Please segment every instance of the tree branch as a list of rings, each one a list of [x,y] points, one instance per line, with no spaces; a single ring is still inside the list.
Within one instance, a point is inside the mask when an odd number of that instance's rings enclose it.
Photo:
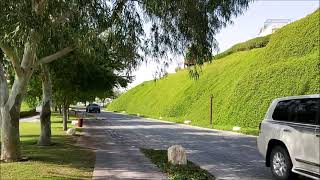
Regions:
[[[55,25],[63,25],[66,21],[67,23],[67,21],[71,15],[71,14],[72,13],[68,12],[67,13],[56,18],[52,20]]]
[[[112,9],[112,13],[110,17],[110,23],[109,25],[111,26],[117,17],[115,16],[117,16],[122,12],[125,5],[128,0],[119,0],[121,1],[117,1],[117,2],[114,6],[113,11]]]
[[[36,0],[38,1],[33,0],[32,2],[32,6],[34,10],[36,13],[36,14],[41,15],[44,11],[47,5],[47,0]]]
[[[56,59],[60,58],[73,51],[74,49],[75,48],[68,47],[66,48],[65,48],[53,54],[40,59],[39,62],[41,64],[46,64],[56,60]]]
[[[10,46],[6,46],[2,44],[0,44],[0,47],[5,54],[9,57],[9,61],[10,60],[17,75],[19,78],[22,74],[22,70],[19,59],[17,55],[14,51]]]

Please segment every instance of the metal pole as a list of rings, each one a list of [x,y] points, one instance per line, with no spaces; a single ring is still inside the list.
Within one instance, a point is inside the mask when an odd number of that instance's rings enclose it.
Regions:
[[[213,128],[213,124],[212,120],[213,116],[213,95],[210,95],[210,122],[211,128]]]

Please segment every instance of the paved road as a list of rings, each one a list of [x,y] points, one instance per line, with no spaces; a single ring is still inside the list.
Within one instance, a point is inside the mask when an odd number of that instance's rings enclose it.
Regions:
[[[251,136],[247,136],[235,133],[222,131],[212,130],[171,123],[164,122],[107,112],[104,112],[97,115],[104,123],[105,132],[119,143],[125,145],[143,148],[166,149],[172,145],[177,144],[184,146],[187,150],[188,158],[220,179],[246,179],[272,179],[270,171],[264,165],[264,161],[257,151],[256,144],[256,138]]]

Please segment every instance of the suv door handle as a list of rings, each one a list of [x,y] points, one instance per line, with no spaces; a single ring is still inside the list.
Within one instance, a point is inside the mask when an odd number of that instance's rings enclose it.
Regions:
[[[320,137],[320,134],[316,134],[316,137]]]
[[[288,129],[283,129],[283,132],[292,132]]]

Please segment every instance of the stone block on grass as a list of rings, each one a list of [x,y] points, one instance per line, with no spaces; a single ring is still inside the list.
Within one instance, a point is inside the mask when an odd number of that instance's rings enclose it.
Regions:
[[[66,135],[71,135],[72,136],[76,135],[76,129],[72,128],[68,129],[66,133],[68,134]]]
[[[187,163],[187,157],[185,149],[180,145],[174,145],[168,148],[168,160],[171,164],[176,165],[186,165]]]

